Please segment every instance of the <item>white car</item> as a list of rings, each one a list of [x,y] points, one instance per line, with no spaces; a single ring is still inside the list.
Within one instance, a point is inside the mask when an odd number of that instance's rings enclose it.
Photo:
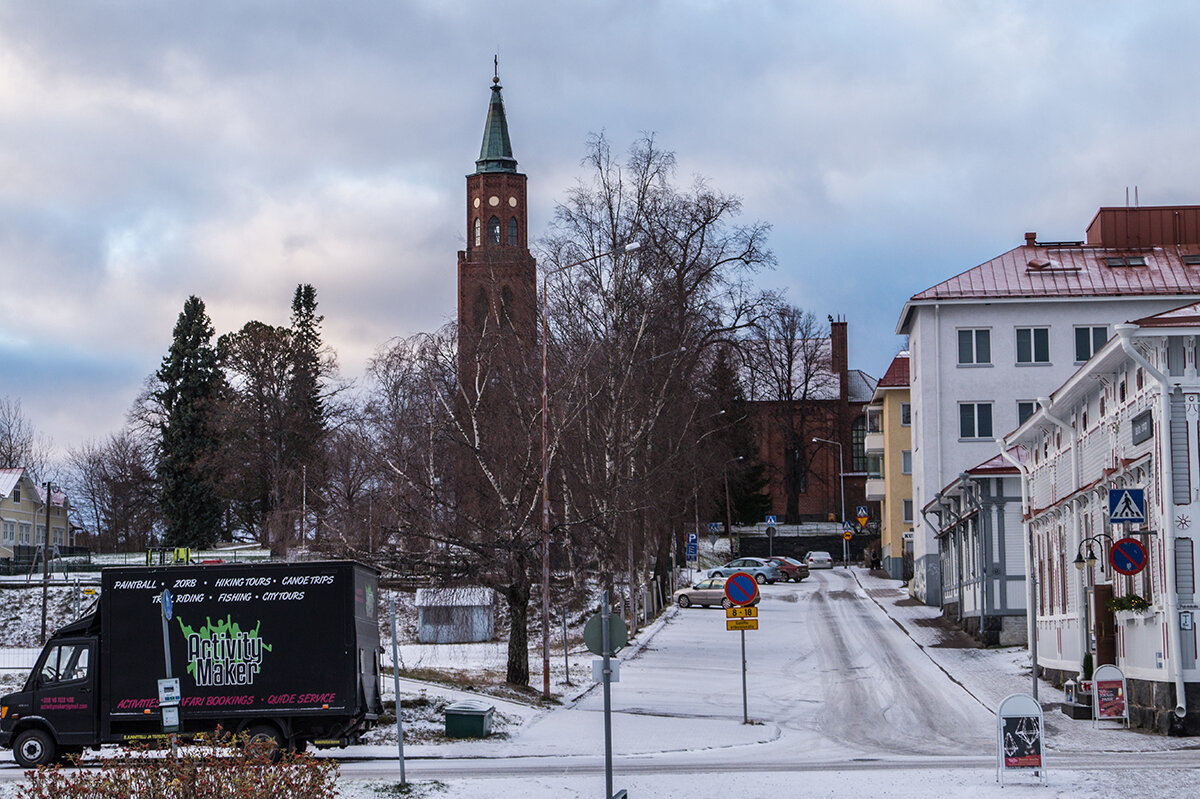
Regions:
[[[806,556],[805,560],[810,569],[833,569],[833,561],[830,553],[823,551],[810,551]]]

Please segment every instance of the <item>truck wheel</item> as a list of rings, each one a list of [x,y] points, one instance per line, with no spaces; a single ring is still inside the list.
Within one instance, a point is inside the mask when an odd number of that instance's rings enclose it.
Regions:
[[[246,731],[246,750],[251,759],[259,759],[268,760],[273,763],[277,763],[282,757],[282,742],[280,733],[274,726],[264,724],[250,726]]]
[[[15,758],[19,764],[27,768],[35,768],[41,766],[49,765],[55,759],[55,745],[52,739],[45,731],[38,729],[31,729],[23,732],[16,738],[13,749]]]

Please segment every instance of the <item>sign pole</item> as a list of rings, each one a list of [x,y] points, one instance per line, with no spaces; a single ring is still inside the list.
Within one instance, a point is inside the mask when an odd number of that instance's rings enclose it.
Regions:
[[[605,799],[611,799],[613,792],[611,716],[610,652],[611,646],[609,624],[610,620],[609,597],[609,591],[605,590],[602,597],[601,614],[602,640],[602,664],[605,753],[605,770],[606,788]]]
[[[742,670],[743,706],[743,723],[748,724],[747,676],[746,657],[745,630],[740,630],[741,640]]]
[[[394,592],[390,597],[391,632],[393,663],[393,678],[395,698],[395,710],[398,745],[398,755],[400,771],[400,785],[406,784],[404,749],[403,744],[403,730],[398,670],[399,666],[397,638],[396,603]]]
[[[160,603],[165,669],[165,678],[169,680],[173,679],[169,635],[169,622],[173,614],[173,607],[172,600],[169,590],[164,589],[162,593]],[[169,738],[172,757],[177,757],[176,733],[171,731]],[[179,711],[171,711],[164,707],[159,710],[163,715],[163,726],[167,726],[167,716]],[[175,726],[178,726],[177,717]]]

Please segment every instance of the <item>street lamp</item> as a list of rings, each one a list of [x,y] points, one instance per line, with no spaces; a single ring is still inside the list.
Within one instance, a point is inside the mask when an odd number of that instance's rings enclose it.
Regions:
[[[1113,538],[1109,535],[1105,533],[1100,533],[1093,536],[1081,540],[1077,548],[1077,557],[1073,560],[1074,565],[1078,570],[1083,571],[1085,567],[1094,567],[1098,559],[1092,546],[1093,542],[1099,544],[1101,538],[1108,538],[1110,547],[1114,543]],[[1085,543],[1087,546],[1087,553],[1084,557],[1083,550]]]
[[[745,457],[740,455],[729,458],[722,464],[725,496],[726,526],[726,535],[732,543],[731,506],[727,467],[729,463],[743,460]]]
[[[640,248],[640,241],[631,241],[608,251],[543,272],[541,304],[542,339],[542,382],[541,413],[542,455],[542,595],[543,695],[547,700],[550,696],[549,630],[550,624],[549,597],[549,554],[550,538],[548,472],[549,467],[547,426],[548,410],[547,344],[548,339],[547,302],[547,284],[549,275],[598,260],[609,255],[624,254]]]
[[[848,543],[844,535],[845,531],[845,507],[844,484],[843,451],[843,445],[839,442],[823,438],[815,437],[811,440],[815,443],[819,442],[823,443],[832,444],[838,447],[839,463],[840,506],[840,519],[842,523],[843,533],[843,562],[844,568],[848,568]]]

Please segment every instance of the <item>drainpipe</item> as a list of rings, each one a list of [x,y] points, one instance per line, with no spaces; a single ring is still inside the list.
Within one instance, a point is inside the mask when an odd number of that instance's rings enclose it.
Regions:
[[[1070,437],[1072,451],[1071,456],[1072,493],[1078,491],[1081,481],[1078,433],[1075,428],[1053,414],[1051,398],[1039,397],[1037,401],[1041,410],[1041,415],[1061,429],[1067,431]],[[1086,627],[1086,594],[1085,583],[1086,575],[1081,571],[1078,576],[1079,590],[1079,600],[1078,615],[1080,635],[1080,675],[1083,673],[1082,660],[1090,646],[1089,631]],[[1079,520],[1078,500],[1074,499],[1069,502],[1072,507],[1072,538],[1078,552],[1082,537]]]
[[[1175,716],[1179,719],[1185,718],[1187,713],[1185,685],[1182,670],[1181,638],[1179,628],[1177,588],[1175,562],[1176,534],[1175,525],[1175,506],[1173,488],[1169,488],[1164,494],[1164,511],[1162,521],[1164,540],[1163,548],[1165,564],[1167,605],[1166,609],[1168,644],[1171,650],[1170,669],[1175,686],[1176,697]],[[1126,323],[1113,326],[1125,353],[1160,384],[1160,413],[1162,434],[1159,441],[1162,480],[1171,482],[1173,475],[1173,464],[1170,443],[1171,403],[1171,389],[1168,376],[1154,366],[1132,344],[1133,333],[1139,329],[1137,325]]]
[[[1039,674],[1036,617],[1037,612],[1036,599],[1036,577],[1033,565],[1033,539],[1030,521],[1029,474],[1028,468],[1011,455],[1005,439],[996,439],[995,442],[999,449],[1002,457],[1017,469],[1020,475],[1021,501],[1021,513],[1026,542],[1024,555],[1026,580],[1027,622],[1027,633],[1031,657],[1031,694],[1036,701],[1038,698],[1038,682]]]
[[[967,507],[975,509],[975,536],[978,542],[980,635],[982,641],[988,611],[987,592],[989,584],[987,567],[988,561],[987,555],[988,549],[984,538],[982,521],[983,509],[981,503],[974,492],[979,490],[978,484],[974,482],[968,472],[962,472],[959,477]],[[964,541],[969,533],[971,523],[968,517],[965,526]]]

